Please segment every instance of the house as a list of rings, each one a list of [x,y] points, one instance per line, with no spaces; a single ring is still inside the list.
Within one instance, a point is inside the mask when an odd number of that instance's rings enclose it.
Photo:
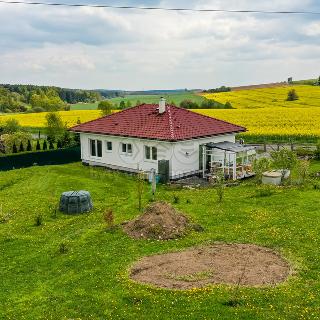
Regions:
[[[105,117],[75,126],[71,130],[80,134],[82,163],[90,165],[103,166],[113,169],[129,172],[136,172],[140,170],[147,172],[154,170],[160,175],[172,180],[191,175],[200,174],[205,177],[216,174],[216,170],[222,170],[233,179],[245,176],[250,166],[250,157],[254,154],[251,148],[235,143],[235,135],[246,130],[245,128],[165,103],[165,99],[161,98],[159,104],[142,104]]]

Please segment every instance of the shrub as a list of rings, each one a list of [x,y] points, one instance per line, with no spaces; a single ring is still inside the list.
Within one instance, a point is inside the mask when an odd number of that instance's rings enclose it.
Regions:
[[[62,147],[62,145],[61,140],[58,140],[57,145],[57,149],[61,149]]]
[[[315,153],[311,150],[300,147],[295,150],[295,151],[297,155],[297,156],[302,157],[312,157],[314,154]]]
[[[19,152],[24,152],[24,148],[23,143],[21,140],[19,148]]]
[[[271,163],[270,159],[266,158],[261,158],[259,159],[255,159],[253,163],[253,171],[255,172],[257,181],[259,185],[262,181],[262,174],[270,169],[271,165]]]
[[[272,164],[275,169],[283,170],[282,171],[282,178],[283,178],[285,174],[285,170],[291,170],[296,166],[297,162],[297,158],[296,153],[292,151],[287,149],[281,149],[283,150],[271,152]]]
[[[63,242],[64,243],[60,243],[59,248],[59,252],[62,254],[66,254],[68,252],[68,248],[67,244]]]
[[[54,146],[52,140],[50,140],[49,145],[49,149],[52,150],[54,149]]]
[[[320,142],[319,140],[316,146],[316,149],[314,153],[316,159],[319,160],[320,160]]]
[[[17,149],[15,142],[14,141],[12,148],[12,153],[17,153],[18,152]]]
[[[5,133],[10,134],[15,133],[21,130],[21,127],[18,121],[18,120],[11,118],[13,119],[8,119],[4,124],[3,129],[3,133]]]
[[[225,104],[225,109],[233,109],[233,106],[232,105],[228,100]]]
[[[256,197],[267,197],[271,196],[274,192],[274,188],[273,187],[269,185],[264,185],[266,186],[260,187],[258,188],[256,192]]]
[[[103,214],[103,218],[105,222],[108,229],[110,229],[114,227],[114,217],[113,210],[111,209],[106,210]]]
[[[287,98],[287,101],[294,101],[299,99],[298,95],[297,94],[295,89],[290,89],[292,90],[289,90]]]
[[[199,107],[199,105],[195,102],[191,100],[187,99],[182,101],[181,100],[180,106],[181,108],[190,109],[198,109]]]
[[[43,144],[42,150],[47,150],[48,148],[46,139],[45,141],[44,139]]]
[[[37,140],[36,149],[37,151],[41,150],[40,142],[41,141]]]
[[[144,173],[141,171],[139,171],[137,175],[137,190],[138,206],[139,212],[142,208],[142,199],[144,191]]]
[[[43,216],[40,214],[39,214],[35,216],[35,226],[41,226],[43,223]]]
[[[225,188],[225,178],[223,173],[222,173],[220,174],[219,174],[216,180],[216,191],[218,198],[218,203],[221,203],[223,200]]]
[[[43,108],[39,106],[38,107],[34,107],[32,110],[32,112],[39,113],[47,111]]]
[[[27,146],[26,151],[32,151],[32,146],[30,140],[28,140],[28,142]]]
[[[298,160],[296,166],[295,170],[297,176],[298,184],[304,184],[308,178],[309,174],[309,172],[310,162],[306,160]]]
[[[8,153],[14,152],[13,151],[13,146],[15,143],[15,145],[18,152],[18,148],[17,147],[20,146],[21,141],[25,147],[26,144],[27,146],[27,141],[32,139],[32,137],[30,133],[22,132],[15,132],[17,133],[7,134],[3,134],[1,137],[2,142],[5,148],[5,152]]]
[[[174,204],[178,204],[180,201],[180,197],[177,195],[173,195],[173,202]]]

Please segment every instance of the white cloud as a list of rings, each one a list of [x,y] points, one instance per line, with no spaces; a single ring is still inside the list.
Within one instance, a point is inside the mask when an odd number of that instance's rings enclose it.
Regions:
[[[285,80],[288,76],[301,77],[314,76],[315,65],[320,65],[319,51],[320,45],[314,38],[320,34],[319,22],[308,16],[257,15],[161,12],[128,11],[85,8],[73,9],[0,5],[0,82],[9,82],[51,84],[69,87],[146,89],[155,88],[200,87],[212,87],[224,84],[237,84]],[[273,0],[257,4],[251,0],[211,0],[191,1],[187,3],[177,1],[161,1],[160,5],[171,7],[186,6],[204,8],[215,8],[281,10],[294,10],[301,9],[301,0]],[[304,4],[304,11],[316,7],[315,1],[307,0]],[[294,68],[289,68],[288,62],[294,63]]]

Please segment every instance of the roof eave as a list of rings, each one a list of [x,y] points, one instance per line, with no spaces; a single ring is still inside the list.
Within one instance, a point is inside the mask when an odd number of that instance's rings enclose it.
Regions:
[[[78,131],[73,129],[75,128],[68,129],[76,133],[81,133],[92,134],[110,136],[122,137],[139,139],[150,140],[160,141],[171,142],[175,142],[191,140],[205,138],[229,134],[235,134],[248,131],[244,128],[236,131],[231,131],[207,135],[189,137],[181,139],[171,139],[148,137],[143,137],[131,135],[118,134],[112,133],[106,133],[90,131],[83,131],[85,130]]]

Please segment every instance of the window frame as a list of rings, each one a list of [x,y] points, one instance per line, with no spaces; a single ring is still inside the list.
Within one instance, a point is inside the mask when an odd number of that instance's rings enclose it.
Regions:
[[[132,143],[129,143],[121,142],[121,154],[128,156],[132,156],[133,154],[133,148]]]
[[[158,161],[158,148],[155,146],[151,146],[145,145],[144,148],[144,159],[147,161],[155,162]],[[149,154],[149,158],[148,156]]]
[[[113,150],[113,145],[112,141],[108,141],[110,140],[106,141],[105,142],[106,152],[111,153]],[[109,143],[111,147],[109,150]]]
[[[103,156],[103,145],[102,140],[98,139],[93,139],[89,138],[89,153],[91,158],[101,159]],[[94,150],[94,154],[93,152]]]

